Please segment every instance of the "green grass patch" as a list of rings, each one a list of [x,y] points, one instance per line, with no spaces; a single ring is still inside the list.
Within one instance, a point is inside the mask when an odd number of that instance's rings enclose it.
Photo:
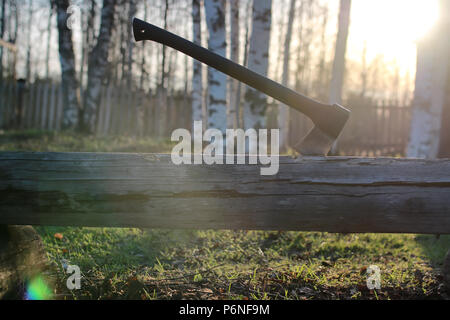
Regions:
[[[24,131],[0,132],[0,151],[26,151],[49,152],[129,152],[152,153],[168,153],[174,144],[168,140],[127,136],[118,136],[98,137],[90,135],[85,135],[73,132],[49,132],[32,130]]]
[[[439,271],[444,255],[444,248],[450,246],[450,237],[446,236],[438,239],[432,236],[373,234],[349,234],[249,231],[193,231],[98,228],[72,228],[36,227],[44,241],[50,259],[54,265],[61,283],[68,277],[64,270],[64,264],[78,265],[83,273],[81,290],[68,291],[63,285],[59,287],[61,297],[79,299],[300,299],[437,299],[442,297],[441,277]],[[366,270],[372,264],[381,268],[381,290],[368,290],[366,284],[367,277]],[[62,239],[55,237],[57,233],[63,234]]]

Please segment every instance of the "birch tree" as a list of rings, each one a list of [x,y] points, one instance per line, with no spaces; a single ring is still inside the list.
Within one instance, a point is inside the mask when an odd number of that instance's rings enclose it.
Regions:
[[[131,25],[129,25],[128,28],[127,32],[128,40],[128,62],[127,60],[128,65],[127,72],[127,80],[126,78],[128,88],[132,87],[131,86],[133,73],[133,60],[134,62],[133,54],[135,43]],[[137,7],[136,0],[131,0],[133,1],[129,1],[128,21],[132,21],[133,17],[136,15]]]
[[[447,63],[447,81],[445,91],[446,89],[447,94],[442,113],[442,117],[440,135],[440,142],[439,157],[444,158],[450,158],[450,63]],[[443,10],[441,10],[443,23],[444,27],[444,31],[442,34],[444,37],[444,39],[449,37],[450,29],[450,3],[448,0],[447,2],[443,1],[441,5],[442,5]],[[448,59],[450,59],[450,52],[447,52]]]
[[[450,65],[449,67],[448,73],[447,88],[447,97],[442,115],[440,141],[439,158],[450,158],[450,93]]]
[[[28,21],[27,40],[27,44],[26,65],[26,79],[27,83],[31,83],[31,71],[32,65],[31,67],[32,61],[31,53],[32,51],[32,42],[31,38],[34,14],[33,13],[33,0],[29,0],[28,15]]]
[[[84,129],[89,132],[94,132],[96,123],[97,107],[99,102],[102,84],[104,78],[108,67],[108,55],[114,21],[114,15],[116,4],[116,0],[104,0],[101,15],[101,22],[99,34],[96,44],[89,55],[88,74],[88,81],[86,99],[84,107],[83,121]]]
[[[192,89],[192,125],[195,121],[199,121],[203,120],[202,109],[202,103],[203,99],[202,94],[202,65],[199,61],[194,59],[193,64]],[[192,0],[192,10],[193,32],[193,42],[196,44],[201,46],[201,5],[200,0]]]
[[[146,56],[147,52],[146,51],[146,47],[147,41],[142,41],[142,46],[141,55],[142,53],[141,59],[140,72],[141,70],[140,79],[140,86],[139,86],[141,90],[144,90],[144,81],[147,76],[148,76],[148,72],[146,70]],[[147,1],[143,1],[144,9],[144,21],[147,21],[148,13],[148,5]]]
[[[252,19],[252,32],[250,40],[248,68],[266,77],[268,69],[269,44],[271,25],[271,0],[259,0],[253,2]],[[244,99],[244,124],[246,129],[251,128],[257,129],[266,127],[266,122],[265,115],[267,107],[266,95],[252,88],[247,87]]]
[[[328,96],[328,84],[326,65],[326,55],[328,46],[327,31],[328,20],[329,16],[328,11],[328,4],[324,4],[324,6],[320,8],[320,12],[322,16],[322,21],[320,39],[320,49],[318,49],[319,53],[319,61],[317,67],[318,69],[315,82],[314,90],[316,94],[319,99],[326,100]]]
[[[330,86],[329,101],[331,104],[338,103],[338,104],[342,103],[342,91],[344,79],[345,65],[345,57],[347,45],[347,41],[350,22],[351,0],[341,0],[340,4],[338,32],[336,41],[334,61],[333,63],[332,76]]]
[[[348,35],[350,22],[351,0],[341,0],[340,5],[338,27],[338,32],[336,42],[335,52],[330,87],[329,100],[330,104],[342,104],[342,93],[345,69],[345,59]],[[336,154],[338,147],[338,142],[336,141],[332,148],[331,153]]]
[[[435,158],[438,154],[440,142],[441,120],[443,110],[447,97],[447,87],[449,79],[450,57],[450,42],[446,40],[450,37],[450,2],[447,0],[440,0],[440,18],[428,36],[420,41],[417,48],[417,65],[412,120],[411,124],[410,139],[407,150],[407,156],[417,158]]]
[[[289,74],[290,48],[292,35],[292,31],[295,14],[295,10],[296,0],[290,0],[289,14],[288,23],[284,45],[283,68],[282,79],[282,83],[284,86],[288,86]],[[288,117],[289,113],[289,107],[283,104],[279,105],[278,118],[278,125],[280,132],[280,146],[281,150],[285,150],[287,146],[288,137],[289,119]]]
[[[80,108],[79,85],[76,74],[75,63],[75,59],[72,38],[72,31],[67,26],[68,15],[67,10],[69,6],[69,0],[56,0],[57,14],[58,37],[59,51],[61,70],[61,78],[63,93],[64,104],[63,105],[63,112],[62,129],[74,129],[78,123],[78,113]]]
[[[166,71],[167,49],[165,45],[163,45],[162,50],[162,68],[160,84],[160,87],[163,91],[166,87],[166,83],[167,73]],[[163,27],[166,31],[168,28],[168,21],[169,1],[165,0],[164,15],[164,25]]]
[[[231,0],[230,11],[230,34],[231,32],[230,41],[231,39],[230,56],[231,60],[238,63],[239,62],[240,48],[240,44],[239,39],[240,35],[239,6],[239,0]],[[238,114],[240,99],[238,96],[238,89],[239,81],[231,78],[229,100],[227,120],[227,128],[237,128],[238,124]]]
[[[248,67],[248,56],[250,35],[251,21],[251,1],[249,0],[246,5],[245,12],[245,16],[243,20],[245,23],[245,34],[244,41],[243,66]],[[235,111],[238,113],[238,121],[237,125],[240,129],[244,127],[243,114],[243,108],[240,107],[241,101],[241,93],[243,85],[240,81],[238,84],[236,95],[236,99],[239,105],[239,109]]]
[[[49,72],[50,64],[50,53],[51,45],[52,29],[53,31],[52,25],[52,21],[54,10],[54,1],[50,1],[50,5],[49,12],[47,30],[47,39],[46,56],[45,60],[46,72],[46,78],[49,79],[49,75],[50,71]]]
[[[0,21],[1,24],[0,29],[0,38],[4,40],[5,28],[6,16],[5,12],[6,8],[6,0],[2,0],[1,9],[2,11]],[[3,50],[4,50],[2,46],[0,46],[0,81],[3,81]]]
[[[209,94],[208,101],[208,127],[217,129],[224,133],[226,132],[227,120],[226,99],[227,93],[227,79],[224,74],[212,68],[208,68],[208,90]],[[226,57],[226,41],[225,18],[225,0],[208,0],[204,2],[207,26],[209,34],[208,42],[208,46],[210,50],[222,56]]]

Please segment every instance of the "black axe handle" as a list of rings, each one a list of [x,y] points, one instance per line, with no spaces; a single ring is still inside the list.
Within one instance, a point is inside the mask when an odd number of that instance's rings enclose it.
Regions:
[[[315,125],[325,132],[337,137],[340,133],[349,116],[349,111],[338,105],[327,105],[316,101],[298,93],[280,84],[208,50],[172,33],[134,17],[133,24],[134,37],[136,41],[151,40],[166,45],[208,65],[262,92],[287,105],[303,113],[311,119]]]

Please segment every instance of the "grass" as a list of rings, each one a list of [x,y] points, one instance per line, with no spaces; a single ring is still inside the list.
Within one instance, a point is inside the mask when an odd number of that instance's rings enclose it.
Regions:
[[[140,152],[145,153],[166,152],[170,152],[172,143],[169,140],[127,137],[128,136],[102,137],[95,137],[87,135],[82,135],[74,133],[66,133],[38,131],[28,131],[16,132],[0,132],[0,151],[28,151],[51,152]]]
[[[294,299],[302,300],[313,299],[438,299],[447,298],[443,288],[440,270],[445,253],[450,247],[450,236],[440,236],[375,234],[339,234],[292,232],[242,231],[197,231],[54,227],[35,227],[42,237],[51,263],[54,267],[56,277],[52,280],[54,298],[75,299]],[[36,132],[14,132],[0,134],[0,150],[55,151],[166,152],[170,150],[170,142],[123,137],[97,138],[72,134]],[[64,267],[69,264],[78,265],[82,273],[81,289],[70,291],[65,286],[67,276]],[[381,271],[381,289],[369,290],[366,285],[367,269],[371,265],[377,265]]]

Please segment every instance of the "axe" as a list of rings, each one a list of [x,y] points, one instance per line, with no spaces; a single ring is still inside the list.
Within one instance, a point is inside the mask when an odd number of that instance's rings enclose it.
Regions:
[[[225,58],[172,33],[136,18],[133,18],[133,29],[135,41],[150,40],[155,41],[179,51],[242,82],[255,89],[301,112],[311,119],[315,126],[295,148],[301,154],[305,156],[326,156],[343,129],[348,119],[350,114],[349,110],[337,104],[331,105],[323,104],[298,93],[282,85]]]

